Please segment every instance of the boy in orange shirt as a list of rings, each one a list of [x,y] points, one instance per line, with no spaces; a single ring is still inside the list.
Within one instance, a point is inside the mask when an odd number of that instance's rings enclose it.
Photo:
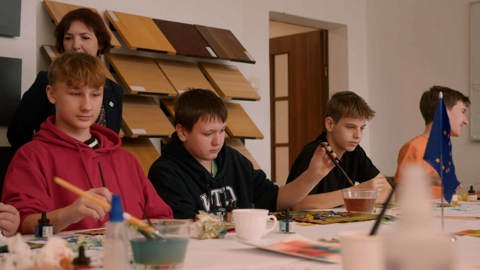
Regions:
[[[468,119],[466,113],[467,109],[470,104],[469,98],[458,91],[447,87],[439,86],[434,86],[423,93],[420,102],[420,110],[425,121],[425,129],[423,133],[415,137],[403,145],[399,152],[397,162],[397,169],[395,179],[397,183],[402,180],[402,171],[407,164],[414,163],[421,163],[426,169],[432,180],[432,196],[435,198],[441,198],[441,180],[438,174],[431,165],[426,162],[423,158],[428,140],[439,98],[439,93],[442,92],[450,123],[451,129],[451,136],[457,137],[461,135],[461,131],[462,127],[468,124]]]

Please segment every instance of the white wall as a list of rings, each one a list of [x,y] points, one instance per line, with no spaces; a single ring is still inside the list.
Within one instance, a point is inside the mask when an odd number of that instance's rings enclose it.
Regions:
[[[20,37],[0,37],[0,56],[5,57],[19,58],[22,59],[22,76],[21,85],[22,89],[27,88],[34,80],[36,73],[36,53],[37,49],[36,38],[36,13],[40,2],[33,0],[23,0],[21,4],[21,22]],[[6,127],[0,127],[0,145],[8,145],[6,137]]]
[[[424,125],[419,109],[419,100],[422,92],[434,84],[445,85],[469,94],[469,0],[463,0],[403,0],[399,1],[389,0],[367,0],[368,72],[369,100],[378,113],[370,125],[371,154],[379,168],[389,176],[395,172],[397,151],[404,142],[423,131]],[[480,150],[480,143],[470,141],[468,126],[460,138],[453,138],[453,154],[458,179],[467,183],[480,182],[478,161],[475,157]]]
[[[270,173],[269,69],[268,38],[269,11],[283,12],[293,15],[306,17],[316,20],[338,23],[346,25],[348,29],[348,57],[349,67],[348,74],[349,86],[363,96],[368,97],[367,85],[366,40],[366,4],[365,0],[350,1],[346,0],[307,0],[299,1],[277,0],[248,1],[228,0],[185,0],[181,1],[165,0],[106,0],[102,1],[90,0],[61,0],[64,2],[93,7],[102,12],[109,9],[174,21],[201,24],[211,26],[231,29],[256,60],[256,65],[235,63],[258,90],[262,98],[259,102],[242,102],[244,107],[265,136],[264,140],[247,140],[247,147],[265,171]],[[39,45],[52,40],[53,27],[38,0],[23,0],[22,5],[22,37],[10,46],[15,53],[5,47],[12,41],[0,39],[0,55],[18,56],[24,59],[22,83],[22,89],[26,90],[34,79],[37,69],[45,68],[45,61],[38,51]],[[6,144],[5,136],[1,134],[0,144]],[[368,145],[368,139],[364,142]]]

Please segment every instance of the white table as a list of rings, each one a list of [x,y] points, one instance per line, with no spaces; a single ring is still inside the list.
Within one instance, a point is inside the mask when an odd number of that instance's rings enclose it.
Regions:
[[[199,270],[205,269],[214,270],[226,269],[241,270],[265,270],[302,270],[313,269],[338,270],[342,269],[341,264],[328,264],[266,251],[245,244],[237,240],[234,233],[229,233],[225,239],[214,239],[204,240],[190,239],[183,269],[188,270],[192,269]],[[327,225],[295,226],[295,231],[304,237],[314,240],[322,238],[338,238],[338,233],[344,231],[360,231],[369,232],[373,225],[374,221],[365,221],[367,222],[339,223]],[[478,252],[480,248],[480,238],[465,236],[458,236],[455,245],[457,259],[457,270],[465,270],[480,269],[480,257]],[[480,217],[480,202],[472,203],[462,202],[462,207],[445,208],[445,216],[474,217]],[[446,218],[444,232],[454,232],[469,229],[480,229],[480,219],[468,220]],[[379,234],[388,234],[395,229],[396,223],[389,223],[380,225]],[[264,237],[268,239],[279,241],[292,235],[273,232]],[[101,260],[102,251],[90,250],[86,253],[97,261]],[[440,219],[436,218],[435,226],[440,230],[441,226]],[[388,214],[398,215],[399,210],[389,210]],[[440,208],[435,208],[435,215],[440,217]],[[334,209],[339,212],[344,209]]]
[[[212,270],[221,269],[241,269],[245,270],[268,269],[303,269],[327,269],[338,270],[343,268],[340,264],[327,264],[315,261],[284,255],[262,250],[245,244],[237,240],[233,233],[227,235],[225,239],[196,240],[192,238],[189,244],[183,269],[208,269]],[[342,231],[355,230],[368,232],[373,225],[374,221],[367,222],[339,223],[328,225],[301,226],[297,225],[295,229],[297,233],[310,239],[329,238],[338,238],[338,233]],[[480,238],[464,236],[456,238],[455,249],[457,258],[458,270],[475,269],[480,269],[480,257],[478,253],[480,246]],[[472,203],[462,202],[462,207],[445,208],[445,216],[473,216],[480,217],[480,203]],[[453,232],[468,229],[480,229],[480,219],[474,220],[449,219],[445,219],[445,232]],[[379,234],[387,234],[395,229],[395,223],[382,224],[379,230]],[[264,237],[268,239],[283,239],[290,235],[273,232]],[[435,218],[436,224],[440,230],[441,226],[440,218]],[[440,208],[435,208],[435,215],[440,217]],[[388,211],[392,214],[399,214],[396,210]]]

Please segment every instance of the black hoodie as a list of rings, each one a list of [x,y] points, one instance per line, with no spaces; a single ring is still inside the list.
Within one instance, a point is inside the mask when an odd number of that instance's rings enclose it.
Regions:
[[[154,162],[149,171],[149,178],[160,196],[171,206],[175,218],[194,218],[200,209],[206,211],[221,208],[226,208],[228,204],[233,204],[240,208],[263,208],[272,211],[276,210],[278,187],[268,179],[262,170],[255,170],[250,161],[233,148],[224,145],[215,160],[218,167],[218,172],[214,178],[185,148],[175,132],[170,142],[163,147],[161,157]]]

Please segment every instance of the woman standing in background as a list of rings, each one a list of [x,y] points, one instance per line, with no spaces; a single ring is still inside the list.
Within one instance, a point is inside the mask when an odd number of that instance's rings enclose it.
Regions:
[[[95,56],[99,56],[109,51],[111,46],[111,38],[102,19],[98,14],[91,10],[86,8],[80,8],[67,13],[62,19],[55,29],[56,47],[60,53],[67,52],[76,52],[89,54]],[[42,71],[37,74],[36,80],[23,96],[21,101],[8,128],[7,136],[11,146],[15,149],[30,141],[35,133],[40,129],[40,124],[49,116],[55,114],[55,106],[48,101],[46,93],[46,87],[48,84],[48,75],[46,71]],[[120,85],[107,78],[104,87],[104,96],[100,115],[97,120],[98,124],[105,126],[118,133],[121,125],[123,89]]]

